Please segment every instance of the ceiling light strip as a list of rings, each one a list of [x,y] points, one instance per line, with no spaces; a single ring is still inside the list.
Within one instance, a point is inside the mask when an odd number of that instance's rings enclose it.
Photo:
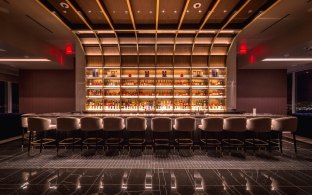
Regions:
[[[47,62],[51,61],[51,60],[44,58],[24,58],[20,59],[8,58],[0,58],[0,62]]]
[[[176,29],[176,33],[174,41],[174,49],[173,51],[175,56],[176,44],[176,40],[178,36],[180,28],[181,28],[185,15],[187,11],[188,6],[190,2],[190,0],[186,0],[182,14],[181,14],[177,30]]]
[[[133,14],[130,0],[126,0],[129,12],[129,13],[131,20],[133,28],[135,31],[136,44],[137,50],[137,54],[139,54],[138,39],[137,35],[137,31],[135,22]]]
[[[251,1],[252,0],[246,0],[246,2],[239,8],[240,9],[236,11],[227,21],[217,32],[215,36],[214,36],[212,40],[210,49],[209,50],[209,55],[211,55],[211,52],[213,48],[214,44],[215,41],[218,36],[223,29],[238,15]]]
[[[117,42],[119,54],[121,54],[120,43],[118,36],[115,29],[109,16],[107,11],[105,10],[107,10],[104,5],[100,0],[96,0],[97,3],[101,11],[108,23],[111,28],[112,29],[115,36],[117,40]]]
[[[266,58],[261,61],[268,62],[303,62],[312,61],[312,58]]]
[[[71,3],[71,0],[65,0],[66,2],[77,15],[84,23],[94,34],[98,42],[100,50],[101,50],[101,54],[103,51],[103,50],[100,39],[98,38],[100,37],[98,37],[96,32],[86,20],[78,11],[75,6]]]
[[[200,27],[197,31],[195,36],[193,40],[192,47],[191,55],[193,55],[194,50],[195,46],[195,44],[197,37],[198,36],[200,32],[203,28],[207,22],[208,20],[211,16],[214,11],[221,1],[222,0],[216,0],[214,3],[213,7],[211,8],[206,15],[204,20],[200,26]]]
[[[36,0],[37,3],[49,13],[60,22],[68,29],[72,32],[79,42],[79,44],[84,54],[86,54],[86,53],[81,41],[75,32],[61,19],[55,14],[51,11],[53,10],[49,10],[40,0]]]

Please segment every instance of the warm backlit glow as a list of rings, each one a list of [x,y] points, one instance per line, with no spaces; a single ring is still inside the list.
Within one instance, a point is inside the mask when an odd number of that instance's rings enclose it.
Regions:
[[[312,61],[312,58],[266,58],[261,61],[274,61],[279,62],[277,61],[283,62],[281,61],[285,62],[300,61]]]
[[[46,62],[50,61],[49,59],[41,58],[36,58],[30,59],[32,58],[23,59],[25,58],[21,59],[7,58],[0,58],[0,61],[3,62]]]

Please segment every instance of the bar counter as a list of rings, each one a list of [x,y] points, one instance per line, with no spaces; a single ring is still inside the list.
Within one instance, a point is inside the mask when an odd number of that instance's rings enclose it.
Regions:
[[[230,117],[244,117],[248,118],[261,117],[265,117],[276,118],[285,116],[283,115],[278,115],[266,113],[261,113],[254,115],[251,113],[197,113],[145,113],[89,113],[69,112],[65,112],[63,113],[50,113],[34,114],[34,116],[37,116],[51,119],[52,124],[56,124],[56,118],[59,117],[75,117],[80,118],[88,116],[103,117],[113,116],[126,118],[129,117],[143,117],[147,119],[148,129],[150,129],[150,124],[151,118],[158,117],[168,117],[173,119],[179,117],[192,117],[196,118],[196,124],[199,125],[200,123],[200,119],[208,117],[221,117],[225,118]],[[26,117],[30,117],[29,113]]]

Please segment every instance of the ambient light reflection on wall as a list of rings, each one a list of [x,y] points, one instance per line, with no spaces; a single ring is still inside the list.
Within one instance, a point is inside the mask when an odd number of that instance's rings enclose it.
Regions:
[[[43,58],[29,59],[30,58],[24,59],[25,58],[21,59],[7,58],[0,58],[0,62],[47,62],[51,61],[51,60]]]

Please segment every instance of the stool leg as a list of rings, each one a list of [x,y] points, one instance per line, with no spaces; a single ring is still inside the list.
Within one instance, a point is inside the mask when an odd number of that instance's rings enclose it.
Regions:
[[[96,149],[95,150],[97,154],[98,142],[98,131],[96,131],[96,147],[95,145]]]
[[[32,136],[32,131],[29,131],[29,137],[28,150],[28,156],[30,153],[31,142]]]
[[[39,133],[41,134],[40,137],[40,154],[42,152],[43,138],[43,134],[44,132]]]
[[[75,137],[75,131],[71,132],[73,133],[72,140],[72,151],[74,151],[74,147]]]
[[[255,141],[255,136],[256,132],[253,132],[253,152],[255,155],[255,146],[256,148]]]
[[[56,143],[57,150],[57,154],[58,156],[59,148],[59,135],[60,137],[58,130],[56,133],[57,140]]]
[[[268,142],[268,147],[270,153],[271,151],[271,136],[270,132],[267,132]]]
[[[283,153],[282,146],[282,132],[279,132],[279,140],[280,152]]]
[[[291,133],[293,134],[293,140],[295,152],[297,155],[297,149],[296,138],[295,133]]]

